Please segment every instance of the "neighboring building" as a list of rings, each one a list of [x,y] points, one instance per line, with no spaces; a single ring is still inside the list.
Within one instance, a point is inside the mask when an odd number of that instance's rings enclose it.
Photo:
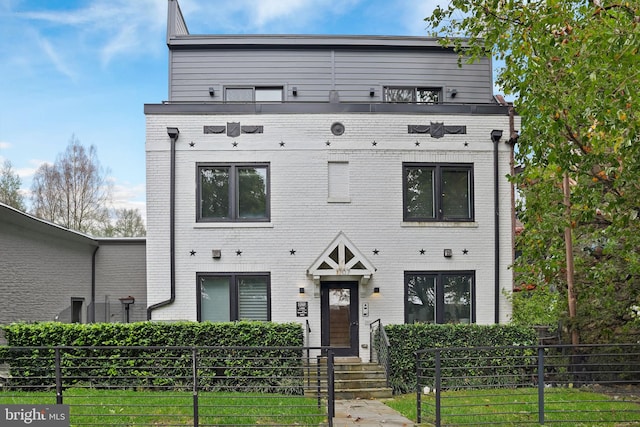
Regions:
[[[309,344],[341,347],[337,354],[368,357],[369,325],[379,318],[383,324],[413,322],[495,323],[507,321],[511,310],[506,294],[512,290],[512,189],[505,176],[510,173],[512,148],[508,142],[515,129],[509,107],[494,101],[490,58],[458,68],[456,53],[439,45],[437,39],[410,37],[273,35],[265,36],[190,35],[176,0],[168,0],[169,101],[145,105],[147,128],[147,270],[148,318],[155,320],[227,320],[252,319],[303,323],[311,328]]]
[[[0,203],[0,323],[47,321],[76,322],[122,322],[127,320],[125,306],[119,299],[131,296],[135,298],[135,302],[129,306],[129,321],[146,320],[146,243],[144,238],[102,239],[89,236],[34,217],[4,204]]]

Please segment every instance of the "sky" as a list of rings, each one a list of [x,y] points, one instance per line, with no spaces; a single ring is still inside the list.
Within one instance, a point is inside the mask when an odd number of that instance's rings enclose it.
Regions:
[[[9,160],[22,180],[22,190],[28,205],[32,176],[42,163],[53,163],[74,136],[85,146],[95,145],[99,161],[113,185],[113,202],[115,208],[137,208],[145,216],[145,127],[144,104],[159,104],[168,97],[168,51],[166,43],[167,0],[0,0],[0,161]],[[445,4],[448,0],[178,0],[190,34],[344,34],[428,36],[424,20],[439,3]]]

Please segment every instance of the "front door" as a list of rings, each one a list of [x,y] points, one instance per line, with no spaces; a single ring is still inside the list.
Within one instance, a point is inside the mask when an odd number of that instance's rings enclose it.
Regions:
[[[358,282],[322,282],[321,287],[321,321],[322,325],[321,340],[322,345],[332,347],[336,356],[358,356],[359,336],[358,317]]]

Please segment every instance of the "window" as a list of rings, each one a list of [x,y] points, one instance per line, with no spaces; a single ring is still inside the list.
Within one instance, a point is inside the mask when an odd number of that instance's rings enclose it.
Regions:
[[[391,103],[411,103],[436,104],[440,102],[442,98],[442,88],[408,87],[384,87],[384,97],[383,95],[384,102]]]
[[[225,101],[228,102],[248,103],[257,102],[282,102],[283,98],[283,87],[231,87],[229,88],[225,88]]]
[[[197,217],[198,221],[226,221],[230,222],[265,221],[269,221],[269,164],[233,164],[229,165],[198,165],[198,210]]]
[[[219,322],[241,320],[251,320],[270,321],[270,283],[268,274],[224,274],[220,275],[198,275],[199,297],[198,320]]]
[[[447,164],[409,164],[403,164],[403,175],[404,221],[473,221],[473,166],[468,164],[451,165]]]
[[[328,161],[328,202],[335,202],[346,203],[350,202],[350,188],[349,175],[349,163],[344,161]]]
[[[431,323],[475,323],[475,281],[473,272],[405,272],[405,323],[414,323],[418,322]]]

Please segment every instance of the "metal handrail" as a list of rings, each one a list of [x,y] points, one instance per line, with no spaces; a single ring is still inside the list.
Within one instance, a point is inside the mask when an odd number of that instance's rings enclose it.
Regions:
[[[382,366],[385,372],[387,386],[390,386],[390,343],[383,324],[381,323],[381,319],[377,319],[370,324],[370,360],[377,363]]]

